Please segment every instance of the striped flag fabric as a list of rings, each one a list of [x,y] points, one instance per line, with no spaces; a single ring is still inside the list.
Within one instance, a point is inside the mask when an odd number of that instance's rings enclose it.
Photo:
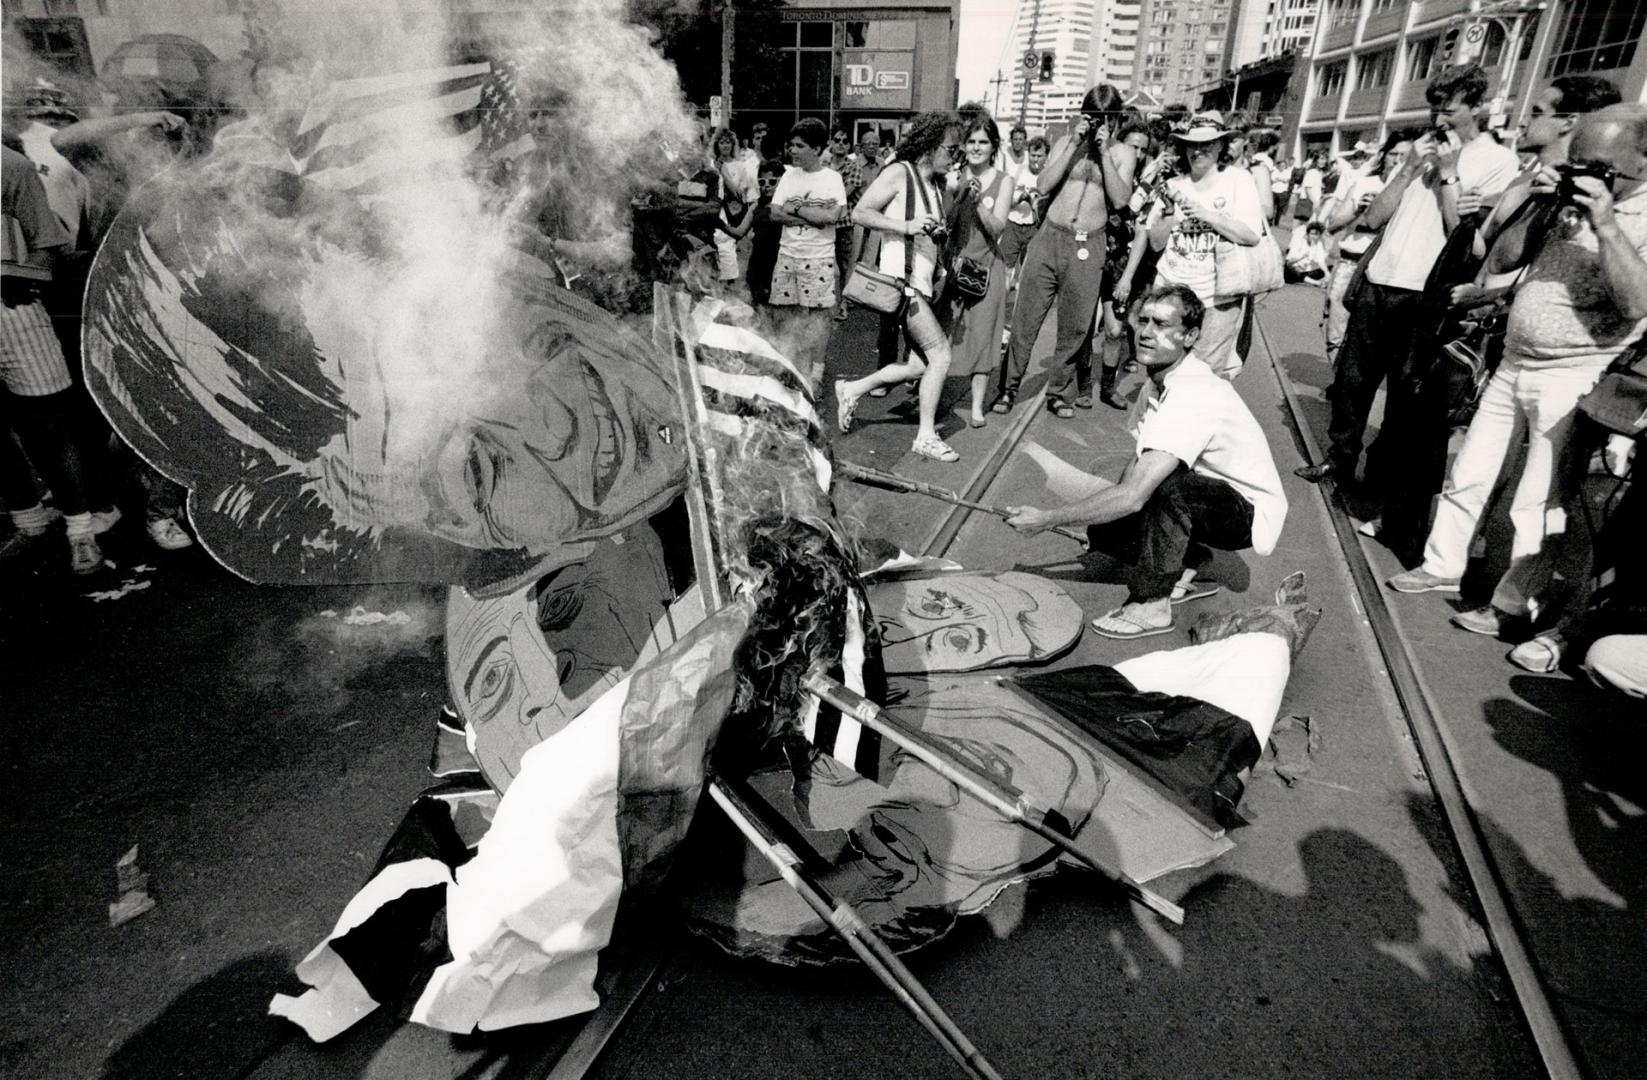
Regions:
[[[786,475],[805,470],[815,482],[809,509],[816,518],[835,523],[830,494],[833,470],[812,386],[795,365],[760,334],[739,322],[743,313],[716,299],[700,301],[682,321],[704,431],[704,470],[707,489],[723,507],[729,498],[751,498],[748,486],[769,478],[780,484]],[[808,696],[799,722],[808,742],[868,779],[880,780],[887,767],[887,750],[880,736],[831,706]],[[865,689],[865,668],[868,661],[868,612],[863,597],[850,591],[844,615],[844,644],[839,668],[830,674],[861,694]],[[790,492],[774,491],[769,504],[797,511]],[[742,464],[756,457],[771,468],[752,475],[743,471]],[[725,537],[715,537],[715,548],[724,554]]]
[[[406,173],[409,153],[439,155],[491,164],[510,160],[532,148],[527,115],[521,103],[519,67],[507,61],[493,60],[332,82],[305,110],[289,149],[296,172],[314,184],[334,191],[369,192]],[[420,139],[433,131],[442,141],[432,145]]]

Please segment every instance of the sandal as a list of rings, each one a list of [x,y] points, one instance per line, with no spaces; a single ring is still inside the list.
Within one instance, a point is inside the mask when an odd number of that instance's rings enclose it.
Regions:
[[[1169,598],[1171,605],[1177,605],[1213,596],[1221,591],[1221,586],[1215,583],[1192,578],[1187,580],[1181,579],[1173,585]]]
[[[1060,398],[1047,398],[1047,410],[1060,419],[1073,419],[1075,414],[1074,410]]]
[[[912,445],[912,452],[921,456],[941,462],[948,463],[959,460],[960,455],[940,438],[934,435],[929,437],[917,438]]]
[[[1008,391],[1002,391],[991,406],[991,412],[998,414],[1008,414],[1015,405],[1015,393]]]
[[[1508,655],[1510,662],[1527,671],[1543,674],[1551,674],[1559,670],[1563,648],[1562,641],[1549,635],[1538,635],[1516,646]]]
[[[844,434],[849,432],[853,423],[856,404],[856,399],[850,399],[842,393],[842,388],[846,380],[835,380],[834,389],[837,400],[837,425],[840,432]]]
[[[1091,625],[1094,631],[1102,637],[1117,640],[1127,640],[1155,636],[1171,632],[1175,625],[1170,621],[1164,626],[1156,627],[1146,626],[1136,620],[1134,616],[1127,614],[1130,605],[1118,608],[1105,615],[1092,620]]]

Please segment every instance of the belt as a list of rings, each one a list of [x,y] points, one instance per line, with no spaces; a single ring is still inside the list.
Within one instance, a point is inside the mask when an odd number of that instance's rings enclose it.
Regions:
[[[1072,235],[1075,241],[1079,243],[1087,242],[1098,233],[1093,230],[1077,230],[1070,226],[1049,220],[1044,225]]]

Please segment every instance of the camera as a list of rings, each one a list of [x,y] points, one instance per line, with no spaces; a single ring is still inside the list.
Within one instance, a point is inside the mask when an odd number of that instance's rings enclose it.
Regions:
[[[934,222],[925,228],[926,234],[934,240],[940,243],[947,239],[948,231],[946,225],[941,222]]]
[[[1592,163],[1581,164],[1573,163],[1564,163],[1556,166],[1559,175],[1556,196],[1560,202],[1571,203],[1580,191],[1574,182],[1577,177],[1591,177],[1599,180],[1611,191],[1616,173],[1611,167]]]

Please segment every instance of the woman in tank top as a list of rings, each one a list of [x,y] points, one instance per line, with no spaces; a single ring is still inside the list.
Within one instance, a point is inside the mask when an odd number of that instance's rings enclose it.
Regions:
[[[906,361],[886,366],[857,380],[835,380],[839,430],[849,431],[858,400],[873,389],[919,378],[918,428],[912,452],[943,462],[955,462],[960,456],[938,436],[935,415],[951,359],[949,343],[937,317],[933,282],[944,232],[941,178],[958,158],[961,136],[960,120],[949,112],[929,112],[918,117],[898,147],[896,162],[883,169],[863,195],[852,215],[854,223],[880,233],[879,271],[906,281],[902,325],[910,346]]]

